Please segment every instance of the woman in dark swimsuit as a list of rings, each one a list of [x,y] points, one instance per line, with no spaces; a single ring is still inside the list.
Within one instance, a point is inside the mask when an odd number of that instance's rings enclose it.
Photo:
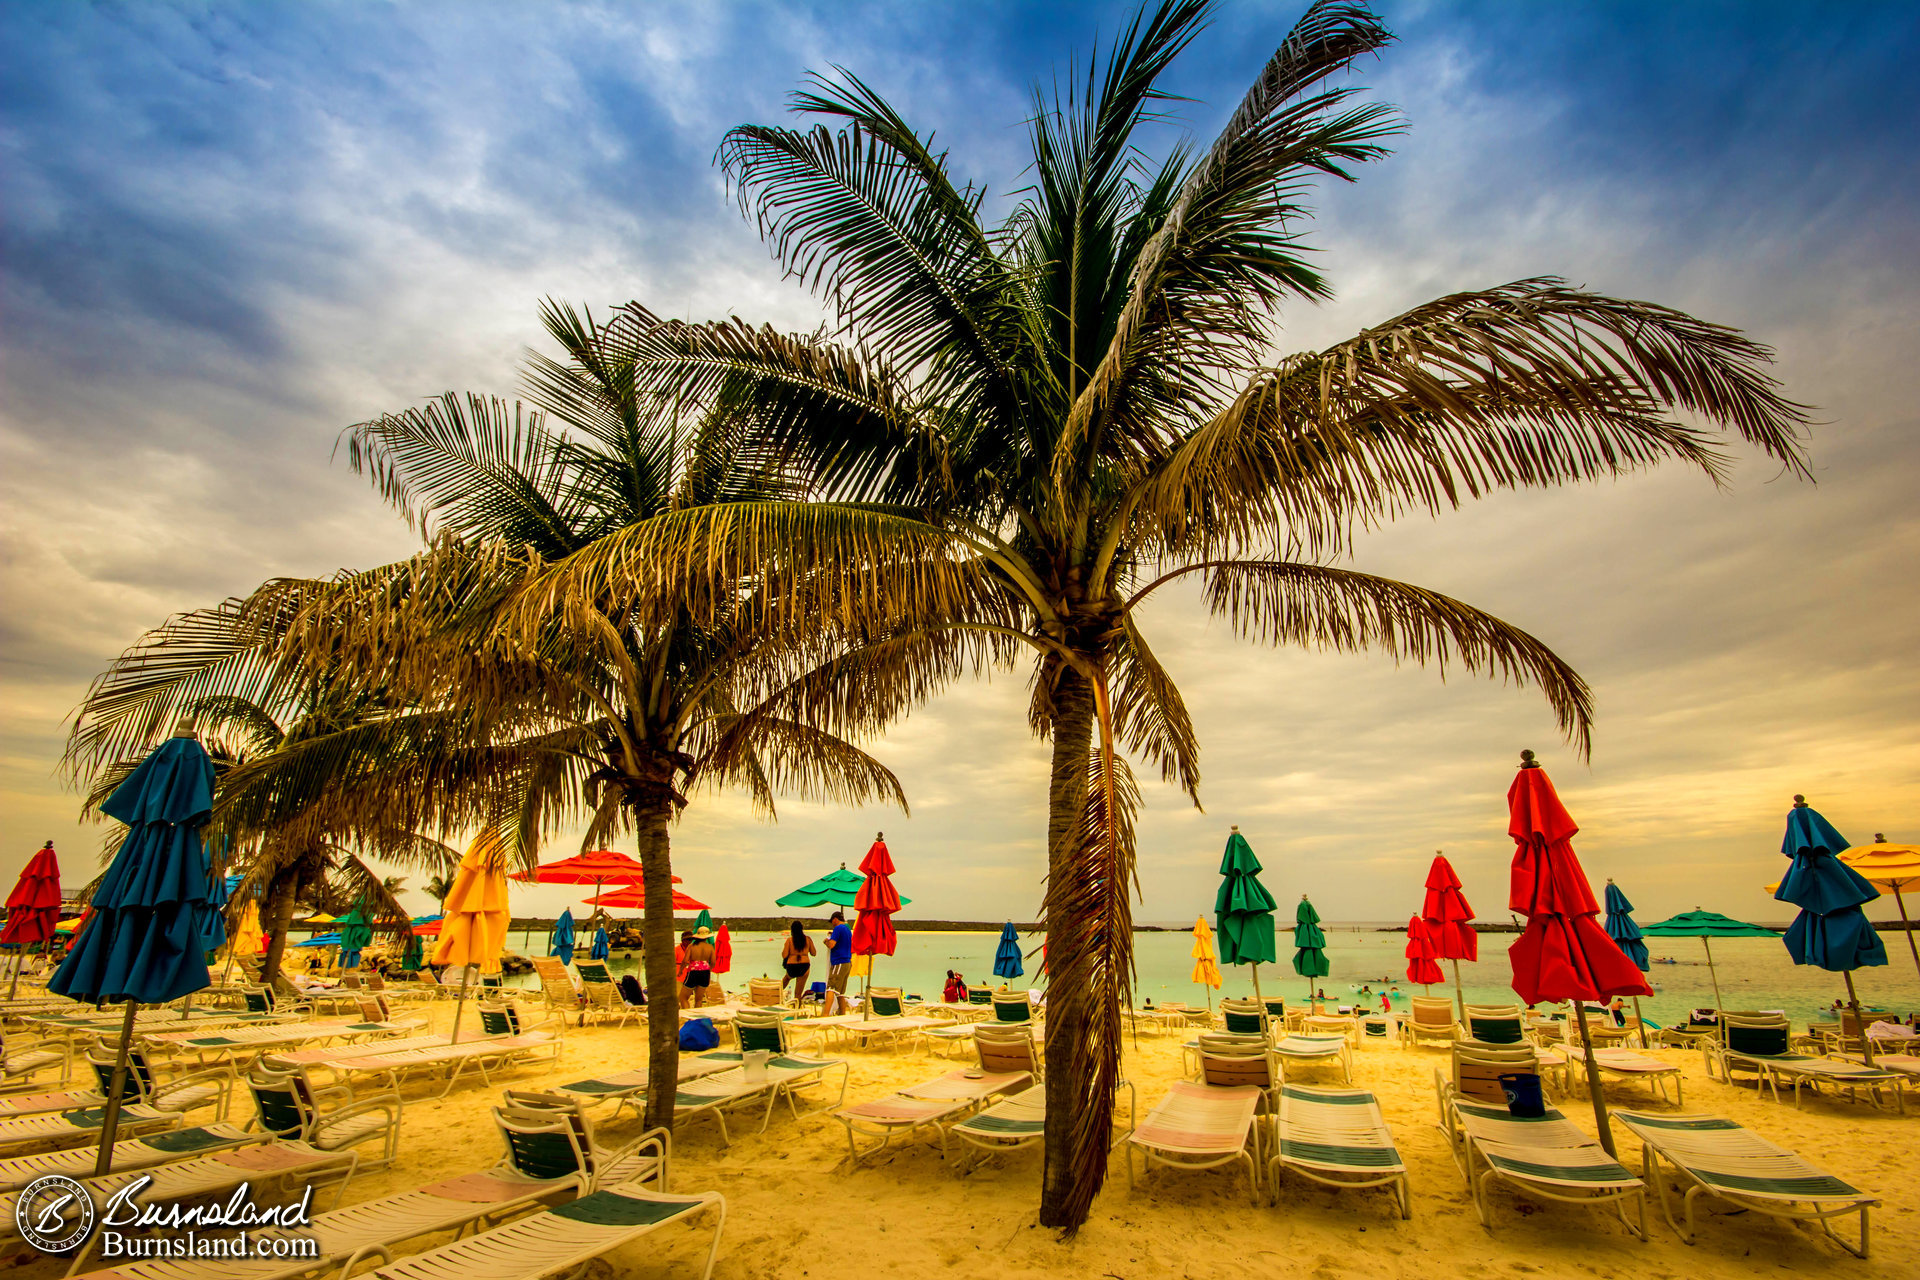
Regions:
[[[784,945],[782,959],[785,974],[781,987],[784,998],[785,985],[790,980],[794,985],[794,1002],[797,1008],[805,994],[812,958],[816,949],[810,938],[806,935],[800,922],[796,920],[791,923],[790,937]]]
[[[711,983],[711,966],[716,954],[710,929],[704,927],[694,931],[686,947],[686,971],[683,977],[680,1004],[684,1007],[694,1007],[703,1003]]]

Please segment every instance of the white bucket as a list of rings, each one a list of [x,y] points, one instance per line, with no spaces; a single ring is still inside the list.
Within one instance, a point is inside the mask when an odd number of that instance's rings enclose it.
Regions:
[[[743,1053],[743,1074],[745,1081],[753,1083],[765,1082],[767,1076],[767,1065],[772,1055],[768,1050],[754,1050]]]

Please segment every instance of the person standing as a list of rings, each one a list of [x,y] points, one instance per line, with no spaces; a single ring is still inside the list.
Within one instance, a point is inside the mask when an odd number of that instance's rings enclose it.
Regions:
[[[852,932],[846,924],[843,911],[835,911],[830,918],[830,927],[827,940],[829,965],[827,1006],[823,1012],[829,1015],[845,1011],[847,1007],[845,993],[851,969],[852,953]]]
[[[794,1004],[796,1008],[800,1005],[804,996],[811,967],[811,960],[817,949],[805,932],[801,923],[796,920],[791,922],[789,939],[784,943],[782,960],[784,969],[784,975],[781,988],[783,997],[787,981],[794,984]]]
[[[704,926],[693,931],[686,946],[686,971],[683,978],[680,1003],[682,1007],[695,1007],[703,1000],[711,982],[711,965],[716,953],[712,940],[712,930]]]

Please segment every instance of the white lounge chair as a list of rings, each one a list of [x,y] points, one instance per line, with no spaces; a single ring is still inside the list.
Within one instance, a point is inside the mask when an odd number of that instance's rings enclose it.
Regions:
[[[977,1110],[991,1098],[1025,1089],[1034,1079],[1027,1071],[993,1074],[977,1071],[954,1071],[887,1096],[842,1107],[831,1113],[846,1129],[852,1163],[888,1148],[897,1136],[910,1142],[915,1134],[928,1131],[938,1138],[942,1158],[946,1156],[946,1128],[952,1122]],[[864,1136],[875,1140],[862,1149],[857,1139]]]
[[[1449,1118],[1448,1132],[1484,1226],[1492,1229],[1491,1183],[1504,1179],[1529,1195],[1561,1202],[1587,1205],[1614,1204],[1624,1225],[1643,1240],[1647,1236],[1645,1184],[1605,1152],[1596,1141],[1549,1106],[1541,1117],[1514,1117],[1507,1108],[1476,1101],[1442,1090],[1442,1106]],[[1637,1205],[1638,1223],[1628,1216],[1628,1204]]]
[[[1395,1148],[1390,1130],[1375,1096],[1366,1090],[1319,1088],[1290,1085],[1281,1088],[1274,1155],[1269,1164],[1270,1202],[1277,1203],[1280,1172],[1288,1168],[1317,1183],[1342,1189],[1390,1186],[1403,1219],[1412,1216],[1407,1167]]]
[[[468,1070],[479,1074],[484,1083],[490,1084],[495,1074],[536,1061],[557,1062],[562,1045],[558,1038],[543,1030],[522,1035],[497,1036],[398,1050],[377,1045],[363,1046],[364,1056],[335,1059],[327,1064],[335,1074],[347,1078],[365,1074],[386,1079],[391,1090],[398,1093],[403,1083],[418,1074],[445,1073],[445,1083],[438,1096],[444,1097]],[[269,1066],[278,1066],[284,1060],[272,1055],[266,1061]]]
[[[1219,1088],[1179,1080],[1170,1084],[1168,1094],[1126,1138],[1128,1187],[1134,1187],[1132,1154],[1138,1151],[1148,1172],[1156,1164],[1187,1170],[1201,1170],[1235,1163],[1244,1164],[1249,1175],[1250,1194],[1257,1205],[1259,1188],[1258,1139],[1254,1121],[1264,1095],[1257,1087]]]

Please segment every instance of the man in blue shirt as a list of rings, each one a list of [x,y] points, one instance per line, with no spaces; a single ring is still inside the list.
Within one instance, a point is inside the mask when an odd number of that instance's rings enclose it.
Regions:
[[[851,968],[852,950],[852,932],[846,924],[843,912],[835,911],[830,918],[830,927],[827,938],[829,967],[827,984],[829,991],[824,1011],[828,1016],[846,1009],[845,992]]]

